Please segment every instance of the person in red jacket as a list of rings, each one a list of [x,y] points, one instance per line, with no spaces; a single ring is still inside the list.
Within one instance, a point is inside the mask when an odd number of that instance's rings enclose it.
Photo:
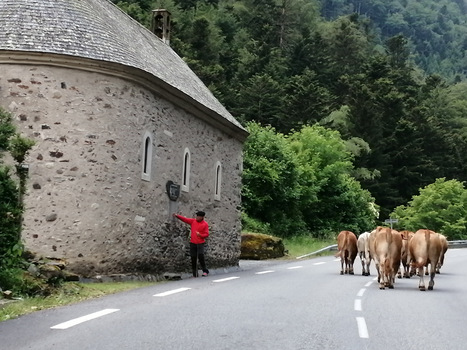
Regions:
[[[199,259],[200,264],[203,272],[202,276],[205,277],[209,275],[209,271],[206,267],[204,255],[204,250],[205,240],[209,235],[209,228],[208,223],[204,220],[205,212],[201,211],[197,211],[195,219],[191,218],[187,218],[181,215],[173,214],[173,216],[186,223],[191,226],[190,245],[190,251],[191,261],[192,265],[193,277],[198,277],[197,259]]]

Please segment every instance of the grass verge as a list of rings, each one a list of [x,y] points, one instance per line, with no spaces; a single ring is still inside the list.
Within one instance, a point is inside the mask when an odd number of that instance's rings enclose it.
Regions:
[[[5,304],[0,309],[0,322],[39,310],[48,309],[56,307],[75,303],[89,299],[96,298],[106,295],[143,287],[164,282],[146,282],[131,281],[127,282],[84,283],[68,282],[62,284],[52,295],[45,297],[30,297]]]
[[[283,241],[285,248],[288,252],[287,258],[294,259],[298,257],[318,251],[323,248],[328,247],[336,243],[335,240],[322,240],[318,239],[308,236],[299,236],[290,238],[283,239]],[[335,254],[335,251],[326,250],[315,255],[315,256],[324,255],[331,255]]]

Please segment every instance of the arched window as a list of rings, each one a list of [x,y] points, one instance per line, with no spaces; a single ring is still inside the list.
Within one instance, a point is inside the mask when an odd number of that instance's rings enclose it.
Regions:
[[[188,148],[185,148],[183,160],[183,166],[182,181],[182,185],[181,187],[182,191],[188,192],[189,190],[190,177],[191,163],[191,158],[190,153]]]
[[[146,181],[150,181],[151,179],[152,160],[153,142],[153,138],[151,133],[147,132],[146,131],[143,138],[142,157],[142,174],[141,178]]]
[[[221,187],[222,171],[222,167],[220,162],[219,161],[216,163],[215,170],[215,180],[214,199],[216,200],[220,200],[221,192]]]

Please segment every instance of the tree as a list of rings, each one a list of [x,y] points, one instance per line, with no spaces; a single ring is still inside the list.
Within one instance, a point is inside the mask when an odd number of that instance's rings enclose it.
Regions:
[[[412,200],[405,206],[398,206],[390,216],[399,219],[398,225],[399,227],[413,231],[420,229],[429,229],[445,235],[450,240],[463,239],[467,239],[467,190],[462,182],[455,180],[446,181],[446,178],[440,178],[433,183],[421,189],[418,195],[414,196]]]
[[[29,150],[35,142],[24,138],[16,133],[16,129],[13,124],[11,114],[0,108],[0,229],[0,268],[10,267],[18,262],[18,253],[20,253],[22,248],[20,240],[23,208],[22,197],[27,174],[22,166],[22,164]],[[16,162],[16,174],[19,179],[19,186],[17,186],[10,173],[11,167],[4,165],[1,161],[3,154],[8,150]]]
[[[362,232],[374,227],[376,218],[373,209],[374,200],[368,191],[362,189],[359,183],[350,175],[353,169],[353,157],[347,150],[345,142],[341,139],[338,132],[319,126],[305,126],[290,136],[291,147],[296,154],[301,188],[300,207],[309,231],[316,237],[333,236],[337,232],[346,229],[356,232]]]
[[[242,196],[243,210],[248,216],[269,224],[273,233],[283,237],[289,236],[303,232],[305,227],[300,209],[300,200],[299,175],[294,162],[295,157],[285,136],[276,132],[272,127],[262,127],[257,123],[249,123],[247,127],[250,134],[245,144],[244,151],[244,166]]]

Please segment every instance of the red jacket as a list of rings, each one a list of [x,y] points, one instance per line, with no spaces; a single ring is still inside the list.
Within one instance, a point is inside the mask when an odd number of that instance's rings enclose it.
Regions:
[[[177,218],[186,223],[191,225],[191,233],[190,242],[193,243],[198,244],[205,243],[205,238],[209,237],[209,229],[208,224],[204,219],[200,222],[193,218],[187,218],[183,216],[179,215],[176,215]],[[198,237],[197,232],[199,232],[199,236]]]

